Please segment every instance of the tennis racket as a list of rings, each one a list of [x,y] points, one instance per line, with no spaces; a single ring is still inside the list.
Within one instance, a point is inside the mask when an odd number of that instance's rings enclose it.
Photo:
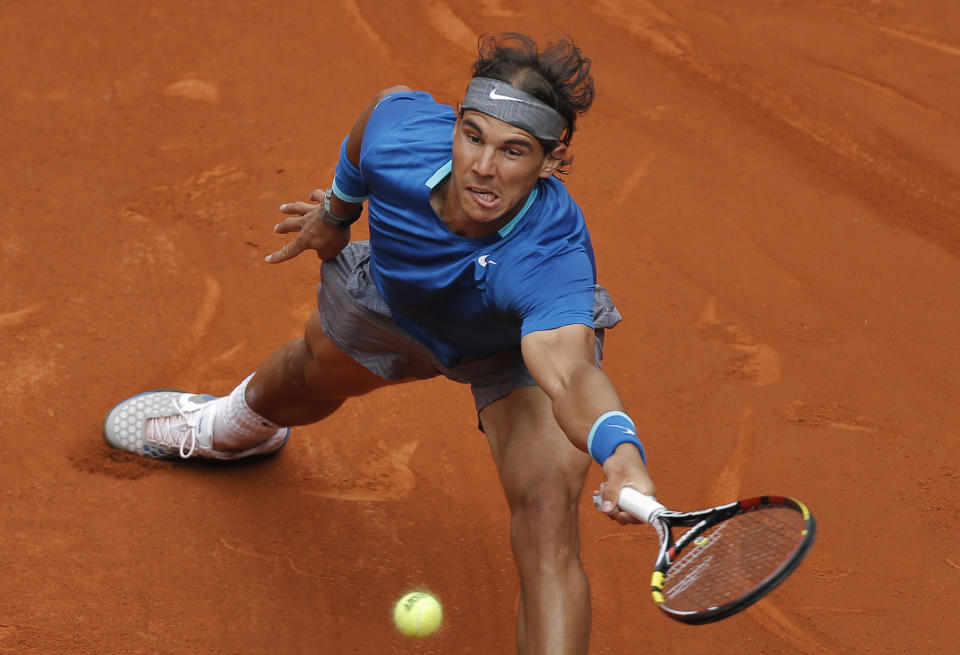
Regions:
[[[651,582],[653,600],[668,617],[689,624],[704,624],[726,618],[750,606],[777,586],[799,565],[814,541],[816,529],[815,520],[804,504],[792,498],[780,496],[759,496],[695,512],[677,512],[669,510],[654,498],[625,486],[619,497],[620,508],[655,528],[660,542]],[[673,529],[680,527],[691,528],[674,540]],[[599,508],[601,496],[594,496],[594,502]]]

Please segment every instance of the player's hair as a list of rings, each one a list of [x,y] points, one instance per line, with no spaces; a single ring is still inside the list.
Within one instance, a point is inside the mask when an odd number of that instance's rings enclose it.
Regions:
[[[557,111],[568,123],[558,142],[568,146],[576,129],[576,118],[590,109],[595,93],[594,81],[590,72],[591,62],[568,36],[562,36],[556,41],[549,42],[543,50],[538,50],[536,42],[527,35],[512,32],[499,35],[485,35],[480,38],[478,46],[479,58],[473,65],[473,77],[485,77],[503,81],[535,97]],[[539,140],[546,153],[551,152],[559,143]],[[572,158],[563,161],[558,172],[569,172]]]

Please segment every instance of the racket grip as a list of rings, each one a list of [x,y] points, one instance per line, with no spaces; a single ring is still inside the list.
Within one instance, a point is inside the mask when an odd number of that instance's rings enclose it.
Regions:
[[[642,493],[630,487],[624,487],[621,491],[618,502],[619,507],[625,511],[646,523],[650,524],[666,508],[653,497]]]

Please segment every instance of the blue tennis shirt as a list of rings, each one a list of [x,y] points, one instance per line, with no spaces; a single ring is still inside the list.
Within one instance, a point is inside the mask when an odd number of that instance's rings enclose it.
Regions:
[[[374,109],[364,131],[359,166],[368,203],[372,278],[397,323],[423,344],[446,366],[453,367],[461,360],[517,348],[523,335],[573,324],[593,325],[593,302],[597,268],[583,215],[562,183],[553,177],[539,180],[516,218],[493,235],[482,238],[462,237],[451,232],[430,205],[430,193],[451,171],[452,136],[456,115],[451,106],[437,104],[428,93],[412,92],[391,94]]]

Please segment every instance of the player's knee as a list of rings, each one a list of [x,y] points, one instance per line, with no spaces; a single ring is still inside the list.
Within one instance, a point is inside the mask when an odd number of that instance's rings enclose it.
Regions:
[[[531,485],[512,505],[512,527],[514,547],[535,554],[538,561],[544,562],[574,556],[578,548],[577,497],[564,484],[548,484]]]

